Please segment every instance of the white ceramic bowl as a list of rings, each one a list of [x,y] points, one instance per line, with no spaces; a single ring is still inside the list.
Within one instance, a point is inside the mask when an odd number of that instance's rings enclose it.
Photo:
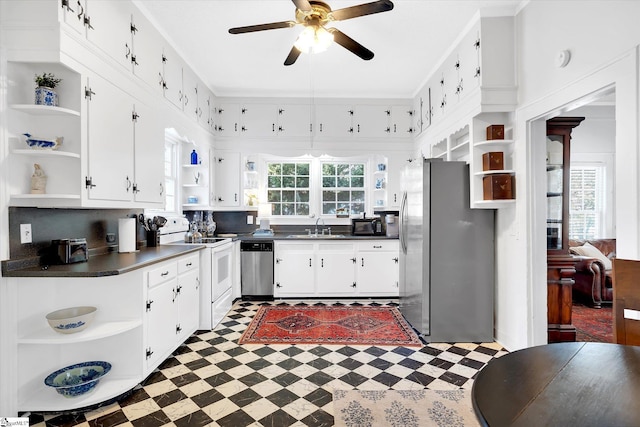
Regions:
[[[95,316],[97,308],[92,306],[82,306],[78,307],[72,307],[54,311],[46,315],[47,320],[52,329],[59,333],[68,334],[79,332],[85,329],[91,322]]]

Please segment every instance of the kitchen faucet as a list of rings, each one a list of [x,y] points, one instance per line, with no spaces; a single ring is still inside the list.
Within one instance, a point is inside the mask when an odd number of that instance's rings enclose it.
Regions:
[[[319,216],[318,217],[315,224],[315,231],[316,237],[318,234],[318,222],[321,221],[322,221],[322,227],[323,225],[322,233],[324,235],[325,228],[324,230],[325,223],[323,218]]]

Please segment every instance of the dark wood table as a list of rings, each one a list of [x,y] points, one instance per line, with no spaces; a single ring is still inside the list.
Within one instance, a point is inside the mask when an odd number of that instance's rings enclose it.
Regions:
[[[473,384],[472,397],[474,409],[481,423],[486,426],[616,426],[640,426],[640,347],[601,343],[568,342],[537,346],[513,352],[491,361],[478,374]]]

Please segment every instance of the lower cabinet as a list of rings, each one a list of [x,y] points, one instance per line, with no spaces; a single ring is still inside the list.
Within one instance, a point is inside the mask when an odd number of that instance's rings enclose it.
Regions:
[[[149,373],[154,369],[197,329],[199,320],[199,255],[195,254],[164,262],[153,267],[146,271],[147,299],[145,303],[145,317],[144,322],[146,330],[145,351],[145,374]]]
[[[397,297],[399,293],[398,285],[399,279],[399,245],[397,240],[335,241],[320,240],[314,243],[297,241],[275,242],[275,269],[274,274],[275,282],[274,297],[368,297],[376,296],[387,297]]]
[[[11,301],[4,301],[3,309],[12,313],[3,327],[15,334],[16,360],[6,360],[14,369],[18,411],[67,411],[98,404],[121,395],[138,384],[196,330],[198,320],[199,296],[199,257],[197,252],[180,256],[120,275],[97,277],[6,277],[7,294],[12,296]],[[93,391],[78,397],[66,398],[44,384],[44,378],[52,372],[70,365],[93,360],[108,361],[113,367]],[[96,306],[97,310],[95,317],[85,330],[71,334],[62,334],[52,331],[45,319],[46,314],[56,310],[78,306]],[[12,379],[8,379],[4,387],[14,387]]]

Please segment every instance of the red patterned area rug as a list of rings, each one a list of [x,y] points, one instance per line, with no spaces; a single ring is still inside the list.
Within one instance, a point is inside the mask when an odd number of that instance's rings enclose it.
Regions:
[[[366,345],[417,346],[423,345],[415,332],[395,307],[349,306],[262,306],[239,341],[240,344],[321,344]]]
[[[601,309],[595,309],[574,301],[572,309],[572,322],[576,329],[576,341],[585,342],[598,342],[613,343],[613,332],[612,309],[612,305],[603,305]]]

